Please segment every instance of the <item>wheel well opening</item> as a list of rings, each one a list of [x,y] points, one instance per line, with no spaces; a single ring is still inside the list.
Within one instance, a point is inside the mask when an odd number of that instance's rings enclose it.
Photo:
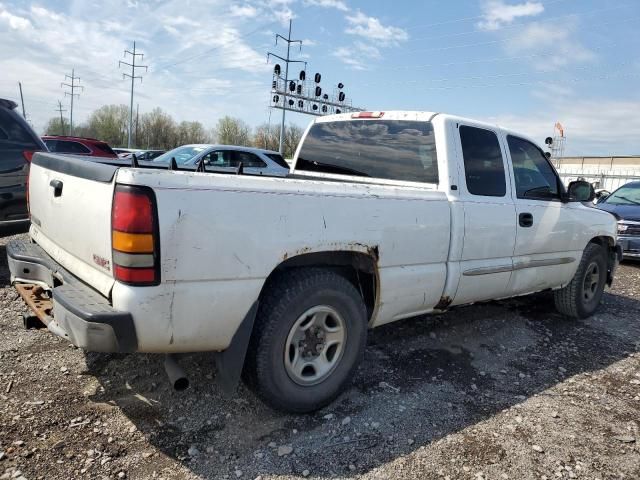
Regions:
[[[352,283],[361,294],[367,310],[367,319],[370,320],[374,311],[377,299],[378,279],[377,258],[360,252],[340,251],[333,251],[329,252],[317,252],[307,253],[288,258],[281,263],[268,277],[260,295],[261,296],[267,291],[271,282],[276,278],[292,269],[313,267],[330,269],[338,273]]]

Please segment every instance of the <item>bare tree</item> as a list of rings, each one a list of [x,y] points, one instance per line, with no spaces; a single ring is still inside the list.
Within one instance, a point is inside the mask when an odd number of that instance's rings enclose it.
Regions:
[[[299,126],[290,124],[285,128],[284,145],[284,150],[283,154],[285,158],[292,158],[294,155],[299,142],[303,134],[303,130]]]
[[[177,145],[204,143],[209,143],[210,137],[201,123],[196,121],[188,122],[190,121],[182,121],[177,128]]]
[[[178,143],[178,139],[177,130],[175,122],[171,116],[163,111],[159,108],[156,108],[150,112],[143,114],[140,120],[139,135],[139,142],[143,148],[151,148],[170,149],[175,147]]]
[[[277,151],[279,146],[279,126],[264,123],[256,127],[253,139],[253,144],[256,148],[260,148]]]
[[[215,141],[220,144],[231,145],[250,146],[252,144],[251,133],[251,128],[243,121],[239,119],[227,116],[225,116],[219,120],[215,128],[214,129]]]

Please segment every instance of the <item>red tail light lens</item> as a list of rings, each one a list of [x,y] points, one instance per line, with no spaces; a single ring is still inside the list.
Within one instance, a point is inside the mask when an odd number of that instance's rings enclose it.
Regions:
[[[153,227],[154,217],[153,208],[153,201],[148,194],[132,189],[124,190],[120,190],[124,186],[117,186],[114,196],[112,219],[112,228],[118,231],[130,233],[153,233]]]
[[[23,151],[23,156],[28,163],[31,163],[33,156],[35,152],[33,151]]]
[[[138,286],[156,285],[160,282],[159,263],[158,220],[155,196],[153,190],[147,187],[120,185],[116,185],[112,207],[112,254],[114,278],[123,283]]]

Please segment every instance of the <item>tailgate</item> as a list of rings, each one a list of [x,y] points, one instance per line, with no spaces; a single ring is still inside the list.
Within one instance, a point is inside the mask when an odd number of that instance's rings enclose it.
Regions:
[[[49,255],[69,271],[106,296],[108,296],[114,282],[111,264],[111,208],[113,196],[115,173],[118,167],[72,157],[47,153],[36,153],[32,161],[29,177],[29,201],[32,225],[31,236]]]

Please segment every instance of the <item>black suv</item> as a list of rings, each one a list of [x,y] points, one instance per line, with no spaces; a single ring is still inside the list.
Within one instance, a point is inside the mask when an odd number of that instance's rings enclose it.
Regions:
[[[21,115],[16,112],[17,104],[13,101],[0,98],[0,226],[28,221],[28,214],[26,198],[27,175],[30,161],[35,151],[47,150],[45,145]]]

